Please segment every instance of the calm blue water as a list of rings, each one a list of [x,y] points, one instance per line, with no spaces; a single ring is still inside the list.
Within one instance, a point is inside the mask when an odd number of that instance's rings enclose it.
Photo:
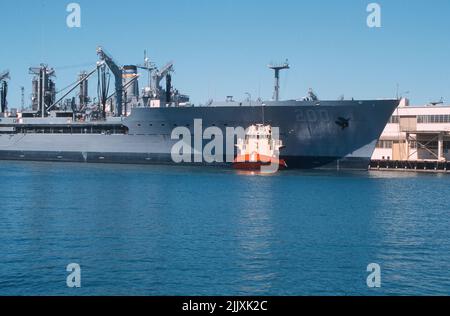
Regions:
[[[257,176],[221,170],[166,167],[0,162],[0,295],[331,295],[399,295],[412,294],[425,295],[450,294],[450,176],[383,173],[335,173],[288,171],[275,176]],[[74,261],[82,267],[82,289],[69,289],[66,285],[66,266]],[[369,289],[366,284],[368,263],[379,263],[382,269],[382,289]]]

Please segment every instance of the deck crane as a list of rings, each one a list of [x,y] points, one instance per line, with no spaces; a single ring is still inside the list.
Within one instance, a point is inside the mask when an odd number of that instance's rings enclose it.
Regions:
[[[39,112],[39,114],[42,118],[46,117],[49,111],[49,107],[53,102],[55,98],[56,94],[55,84],[52,78],[55,77],[55,71],[53,68],[49,68],[48,65],[42,64],[38,67],[33,67],[29,68],[29,74],[34,75],[33,84],[33,90],[32,103],[33,109]]]
[[[173,70],[174,62],[170,62],[167,64],[162,68],[158,70],[158,69],[154,72],[152,80],[152,89],[156,94],[156,98],[160,98],[161,96],[161,91],[162,89],[160,85],[161,82],[165,77],[168,82],[167,86],[171,85],[170,84],[171,79],[170,74],[174,69]],[[171,91],[165,91],[168,95]],[[166,100],[166,102],[170,102],[170,100]]]
[[[5,113],[7,109],[7,99],[8,85],[7,80],[10,79],[10,74],[8,70],[7,70],[0,73],[0,103],[1,113]]]
[[[102,61],[104,61],[109,68],[112,72],[115,78],[115,91],[116,107],[115,116],[118,117],[122,116],[122,111],[123,89],[123,70],[112,58],[112,57],[107,54],[102,47],[97,47],[97,53]]]
[[[170,92],[171,84],[171,77],[170,73],[174,71],[174,63],[172,62],[167,63],[163,68],[159,69],[147,56],[145,51],[144,64],[137,65],[137,68],[142,69],[148,71],[149,76],[148,81],[148,86],[144,88],[144,100],[149,98],[154,99],[160,100],[162,96],[162,87],[160,86],[161,82],[165,77],[166,81],[166,103],[170,103],[170,98],[171,90]]]
[[[80,85],[88,80],[99,68],[103,66],[105,62],[103,61],[99,61],[101,62],[98,62],[95,69],[88,73],[83,73],[80,77],[78,81],[72,85],[71,84],[72,88],[56,101],[51,105],[47,108],[47,112],[51,110],[56,106],[63,100]]]

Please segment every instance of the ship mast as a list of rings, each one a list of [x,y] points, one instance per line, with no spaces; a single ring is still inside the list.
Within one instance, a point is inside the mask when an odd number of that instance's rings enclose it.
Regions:
[[[274,93],[273,100],[275,101],[279,101],[280,83],[280,71],[283,70],[290,69],[290,66],[288,60],[285,60],[287,61],[283,64],[272,64],[268,66],[270,69],[274,70],[275,76]]]

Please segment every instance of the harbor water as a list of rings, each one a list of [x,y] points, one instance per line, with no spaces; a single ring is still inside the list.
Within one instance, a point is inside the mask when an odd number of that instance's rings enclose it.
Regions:
[[[441,295],[450,293],[450,176],[386,172],[333,172],[285,171],[269,176],[219,169],[159,166],[106,165],[18,162],[2,161],[0,168],[0,295]],[[81,266],[81,288],[68,288],[66,266],[75,262]],[[369,288],[367,268],[373,262],[381,267],[381,288]]]

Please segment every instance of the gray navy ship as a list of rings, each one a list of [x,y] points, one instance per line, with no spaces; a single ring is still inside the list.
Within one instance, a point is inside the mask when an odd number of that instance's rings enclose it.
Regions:
[[[398,105],[400,100],[352,100],[322,101],[311,90],[307,97],[297,100],[279,101],[279,85],[280,71],[289,68],[289,63],[269,66],[275,73],[274,98],[270,101],[255,100],[235,101],[231,96],[222,102],[211,101],[204,105],[193,106],[188,97],[172,87],[173,62],[159,69],[146,57],[143,64],[119,66],[103,48],[97,48],[99,59],[93,71],[81,73],[76,82],[65,90],[57,92],[54,80],[55,70],[44,65],[29,70],[33,76],[31,106],[28,110],[8,109],[7,96],[9,73],[5,72],[0,77],[0,98],[1,104],[0,127],[0,160],[141,164],[175,164],[172,155],[173,147],[180,139],[173,139],[174,128],[182,127],[191,131],[194,139],[196,124],[201,119],[203,129],[210,127],[219,128],[226,136],[229,128],[240,126],[246,128],[256,124],[266,124],[279,128],[279,136],[284,146],[280,155],[290,168],[313,169],[367,169],[377,142],[388,120]],[[229,165],[227,156],[212,163],[194,158],[190,161],[182,163],[196,165]],[[88,83],[96,76],[98,96],[94,99],[90,99]],[[148,83],[143,90],[139,90],[139,68],[148,74]],[[110,79],[114,79],[114,90],[109,94]]]

